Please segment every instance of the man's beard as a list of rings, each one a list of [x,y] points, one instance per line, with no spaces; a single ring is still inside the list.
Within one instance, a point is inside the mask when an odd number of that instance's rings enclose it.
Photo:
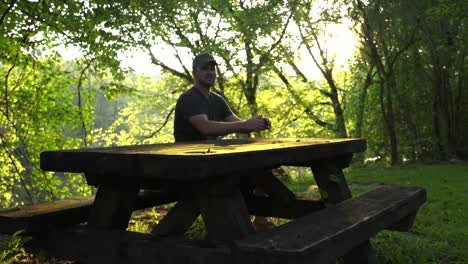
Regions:
[[[216,81],[216,78],[213,78],[213,81],[211,81],[199,80],[199,84],[200,84],[204,87],[208,89],[214,85]]]

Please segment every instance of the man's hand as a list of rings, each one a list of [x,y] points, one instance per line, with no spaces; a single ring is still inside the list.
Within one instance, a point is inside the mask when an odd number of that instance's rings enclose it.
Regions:
[[[250,118],[252,119],[247,120],[244,122],[245,130],[248,132],[258,132],[267,129],[271,128],[271,123],[269,119],[268,118],[264,118],[261,116],[257,116],[255,117]]]
[[[263,118],[264,124],[265,122],[266,129],[270,129],[271,127],[271,122],[269,118]]]

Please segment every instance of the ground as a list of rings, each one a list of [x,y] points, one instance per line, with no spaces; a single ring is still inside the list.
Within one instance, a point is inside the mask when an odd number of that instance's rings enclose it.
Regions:
[[[408,165],[400,167],[389,167],[377,166],[362,168],[351,168],[344,171],[354,197],[383,184],[393,184],[424,187],[427,192],[427,202],[420,208],[411,232],[405,233],[389,231],[382,231],[370,240],[376,254],[377,263],[468,263],[468,188],[468,165]],[[33,254],[25,252],[21,245],[25,241],[20,237],[0,237],[0,262],[11,263],[73,263],[65,260],[57,260],[49,257],[44,253]],[[129,225],[129,230],[140,232],[148,232],[165,214],[171,205],[167,205],[134,212]],[[312,198],[319,198],[319,193],[308,168],[299,170],[289,171],[293,179],[283,181],[299,195]],[[186,234],[189,238],[202,239],[206,234],[202,220],[198,219]],[[284,219],[275,219],[270,220],[278,225],[288,221]]]

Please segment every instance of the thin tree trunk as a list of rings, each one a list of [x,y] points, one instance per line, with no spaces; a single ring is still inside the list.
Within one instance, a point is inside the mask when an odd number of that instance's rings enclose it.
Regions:
[[[363,124],[364,118],[365,108],[365,104],[367,97],[367,92],[369,87],[372,83],[373,79],[373,72],[374,68],[372,65],[367,73],[365,80],[363,85],[359,93],[358,100],[358,105],[357,109],[356,122],[355,137],[360,138],[362,137]]]
[[[253,58],[252,49],[249,41],[246,41],[244,46],[245,46],[247,57],[247,64],[246,68],[247,72],[246,75],[246,79],[243,85],[243,92],[245,96],[252,116],[256,115],[258,110],[258,106],[256,100],[256,93],[255,78],[253,70],[254,65]]]
[[[342,109],[341,104],[338,97],[338,89],[332,75],[331,71],[327,71],[325,76],[330,88],[330,95],[329,97],[332,103],[333,108],[336,120],[336,132],[339,137],[344,138],[348,138],[345,124],[345,120]]]
[[[397,86],[395,86],[393,90],[394,93],[396,106],[405,125],[409,137],[409,140],[412,144],[412,160],[418,161],[420,157],[422,151],[421,142],[417,128],[415,124],[411,115],[410,111],[408,111],[405,105],[402,101],[401,95]]]
[[[367,96],[367,92],[370,85],[372,84],[373,74],[374,67],[371,66],[368,72],[367,72],[365,80],[363,85],[360,91],[359,91],[357,111],[356,118],[356,125],[354,137],[358,138],[362,137],[364,118],[366,100]],[[364,164],[365,153],[357,153],[354,159],[354,163],[363,164]]]
[[[448,78],[448,72],[440,67],[434,67],[439,68],[435,73],[434,91],[433,98],[434,102],[433,105],[435,140],[438,147],[438,157],[447,160],[451,158],[454,154],[454,147],[452,143],[451,144],[453,135],[450,109],[451,109],[450,90],[450,84]]]
[[[386,77],[386,97],[385,95],[386,101],[387,125],[390,140],[391,148],[391,162],[392,166],[399,164],[398,145],[396,130],[395,125],[395,120],[394,116],[393,107],[392,91],[396,85],[393,70]]]

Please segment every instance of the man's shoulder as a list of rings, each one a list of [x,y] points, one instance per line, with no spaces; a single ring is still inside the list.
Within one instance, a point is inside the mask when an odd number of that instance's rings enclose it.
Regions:
[[[194,89],[193,87],[189,89],[184,91],[180,96],[181,97],[190,96],[196,94],[194,93]]]
[[[194,89],[193,87],[183,92],[179,97],[178,101],[183,100],[196,100],[200,97]]]
[[[211,97],[215,100],[225,102],[225,99],[219,94],[215,92],[211,91],[210,94]]]

